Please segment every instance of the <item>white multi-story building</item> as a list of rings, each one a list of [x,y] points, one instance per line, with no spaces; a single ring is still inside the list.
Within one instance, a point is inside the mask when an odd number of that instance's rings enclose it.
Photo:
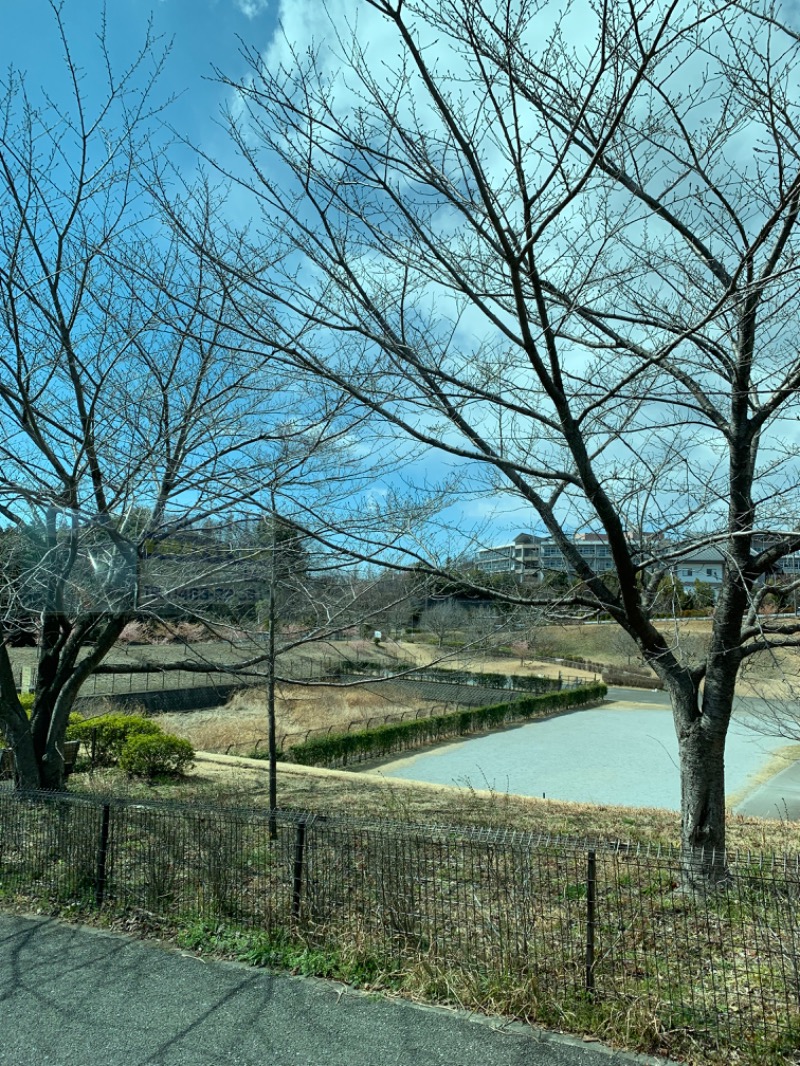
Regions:
[[[543,581],[549,573],[568,573],[572,570],[554,539],[522,533],[509,543],[480,549],[469,561],[484,572],[513,574],[519,581]],[[662,542],[662,553],[650,549],[656,566],[661,553],[666,567],[688,592],[697,580],[709,586],[716,595],[722,585],[726,564],[724,551],[715,545],[693,546],[674,542]],[[612,571],[614,566],[607,535],[599,533],[583,532],[572,535],[572,542],[596,574]],[[800,579],[800,552],[785,556],[776,567],[776,573]]]
[[[548,572],[568,572],[570,568],[561,550],[553,539],[523,533],[514,538],[510,543],[481,548],[469,562],[485,572],[514,574],[519,580],[542,581]],[[597,573],[603,573],[614,568],[606,534],[578,533],[573,535],[572,540],[580,553]]]
[[[512,573],[520,579],[542,580],[542,545],[548,543],[542,538],[522,533],[509,543],[480,549],[470,561],[472,565],[487,573]]]

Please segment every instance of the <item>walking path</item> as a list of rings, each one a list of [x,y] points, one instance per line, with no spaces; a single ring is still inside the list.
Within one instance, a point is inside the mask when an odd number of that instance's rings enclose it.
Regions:
[[[336,983],[276,974],[236,964],[205,960],[124,937],[47,919],[0,915],[0,1066],[330,1066],[627,1066],[668,1061],[612,1051],[602,1045],[542,1032],[527,1027],[360,993]]]
[[[735,807],[735,813],[747,816],[790,821],[800,821],[800,762],[794,762],[759,786]]]

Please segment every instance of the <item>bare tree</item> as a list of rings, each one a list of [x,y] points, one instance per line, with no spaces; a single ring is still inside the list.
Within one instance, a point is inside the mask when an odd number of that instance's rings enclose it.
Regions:
[[[437,645],[440,649],[450,637],[464,625],[466,613],[464,608],[451,600],[447,599],[431,605],[421,613],[419,622],[420,628],[429,632],[436,638]]]
[[[145,346],[151,329],[128,292],[120,292],[105,256],[111,246],[122,238],[135,207],[135,160],[153,116],[151,99],[158,70],[148,69],[156,44],[148,35],[137,59],[118,81],[109,76],[105,100],[90,114],[81,93],[80,74],[69,51],[59,9],[53,8],[66,54],[64,99],[37,107],[27,96],[23,80],[12,71],[3,85],[0,133],[0,390],[4,442],[0,451],[0,506],[5,519],[27,533],[27,559],[22,583],[6,566],[5,636],[23,612],[41,614],[39,684],[30,725],[18,702],[6,642],[0,649],[0,723],[14,750],[20,782],[28,787],[61,782],[63,761],[61,746],[66,718],[83,674],[105,655],[124,624],[122,611],[81,610],[80,597],[69,597],[66,586],[77,565],[81,539],[90,524],[101,528],[111,512],[123,517],[156,464],[146,441],[150,418],[158,419],[159,397],[155,390],[134,396],[130,386],[144,371],[140,358],[129,375],[124,367],[127,354]],[[116,556],[97,592],[118,601],[122,572],[134,562],[124,547],[119,523],[104,530]],[[163,518],[170,497],[168,473],[157,509]],[[93,647],[76,671],[78,657],[91,639]],[[132,476],[120,483],[120,473],[133,469]],[[122,411],[131,402],[140,410]]]
[[[269,764],[268,783],[269,808],[272,815],[278,809],[276,699],[278,687],[285,683],[332,686],[330,679],[295,678],[286,670],[294,655],[310,645],[328,645],[354,628],[377,624],[384,614],[396,612],[413,594],[414,586],[407,580],[387,593],[382,572],[378,568],[367,580],[354,575],[351,555],[335,546],[343,536],[341,512],[335,532],[329,520],[319,525],[322,502],[337,512],[343,479],[348,493],[353,479],[352,463],[342,469],[343,453],[332,448],[328,439],[320,454],[308,453],[307,446],[290,462],[285,462],[269,489],[271,510],[261,524],[255,552],[264,586],[262,600],[257,606],[259,623],[266,630],[255,634],[256,653],[235,668],[244,674],[253,671],[265,682],[267,739]],[[298,475],[305,466],[321,483],[313,495],[314,523],[295,498],[283,504],[291,507],[295,518],[285,518],[278,510],[278,489],[284,497],[288,490],[296,492]],[[270,836],[277,837],[277,821],[270,817]],[[364,531],[360,529],[349,538],[358,544]]]
[[[216,609],[263,586],[263,547],[242,545],[235,529],[278,507],[315,527],[320,524],[318,485],[331,482],[331,456],[353,424],[344,420],[342,397],[323,387],[312,392],[284,367],[269,365],[269,349],[239,350],[234,287],[221,286],[206,256],[188,254],[160,224],[144,189],[146,153],[159,145],[159,110],[152,103],[159,66],[157,43],[148,35],[136,60],[115,79],[103,39],[99,43],[100,68],[109,72],[105,95],[91,110],[71,54],[59,6],[52,10],[62,38],[66,87],[57,100],[34,104],[17,74],[8,76],[0,106],[0,514],[5,524],[0,596],[3,641],[0,645],[0,728],[14,752],[21,787],[59,788],[63,782],[63,740],[70,710],[87,676],[106,667],[108,654],[129,619],[195,618],[220,637],[230,632]],[[34,704],[29,720],[18,698],[9,647],[23,630],[35,631],[39,650]],[[163,669],[214,670],[214,664],[177,658]],[[235,667],[244,673],[265,658],[265,650],[251,649]],[[343,454],[337,451],[337,484],[345,478]]]
[[[517,620],[513,618],[504,618],[497,610],[487,606],[472,606],[467,609],[463,624],[463,630],[466,642],[470,647],[487,651],[509,640],[517,628]]]
[[[248,49],[249,77],[232,82],[238,109],[229,117],[241,164],[227,175],[254,193],[285,259],[262,270],[264,251],[227,259],[231,275],[276,314],[268,329],[301,364],[381,416],[390,430],[470,465],[486,491],[515,495],[557,543],[569,569],[572,609],[607,612],[629,635],[670,692],[680,752],[682,839],[688,878],[703,884],[725,876],[724,749],[740,665],[765,647],[800,644],[800,622],[760,614],[766,577],[799,547],[796,419],[800,378],[797,338],[800,166],[795,93],[800,36],[768,0],[750,4],[677,0],[646,5],[572,5],[565,16],[547,0],[363,0],[361,16],[379,19],[380,57],[362,32],[336,27],[333,51],[286,47],[283,66]],[[724,568],[707,655],[684,662],[679,644],[652,621],[659,590],[683,558],[711,545],[723,554]],[[616,580],[610,581],[580,553],[573,533],[598,530],[606,536]],[[536,590],[523,589],[518,599],[536,604]]]

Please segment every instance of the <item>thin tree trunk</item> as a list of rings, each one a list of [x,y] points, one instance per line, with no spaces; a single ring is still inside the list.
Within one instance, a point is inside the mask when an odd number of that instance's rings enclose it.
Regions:
[[[271,591],[270,596],[270,611],[268,693],[268,734],[270,835],[271,839],[276,839],[277,833],[275,814],[277,807],[277,759],[276,736],[275,681],[275,642],[274,637],[275,613],[272,606],[274,598]]]
[[[275,513],[273,508],[271,558],[271,568],[268,605],[268,623],[269,627],[268,646],[268,684],[267,699],[268,721],[269,787],[269,835],[272,840],[277,839],[277,827],[275,813],[277,809],[277,758],[276,735],[275,680],[275,650],[276,646],[275,631],[277,611],[276,606],[276,582],[277,578],[276,559],[276,526]]]
[[[41,787],[38,764],[30,722],[19,704],[16,693],[16,685],[10,661],[8,647],[4,644],[0,644],[0,697],[5,703],[2,716],[2,731],[13,752],[15,764],[15,784],[18,789],[34,790]]]

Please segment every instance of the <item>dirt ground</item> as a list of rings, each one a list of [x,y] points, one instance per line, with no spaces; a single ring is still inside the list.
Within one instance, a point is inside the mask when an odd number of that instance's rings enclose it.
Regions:
[[[381,693],[380,686],[362,686],[338,689],[281,684],[276,694],[276,730],[280,746],[284,746],[283,738],[299,740],[309,731],[329,728],[333,731],[347,731],[348,727],[360,727],[424,707],[425,701],[401,701]],[[267,734],[267,695],[264,689],[244,689],[234,695],[225,706],[206,710],[158,715],[155,720],[167,731],[186,738],[199,750],[225,752],[230,749],[246,750],[265,743]]]
[[[530,675],[552,678],[560,676],[578,676],[591,680],[598,676],[591,671],[584,671],[546,661],[539,660],[528,654],[518,658],[507,655],[478,654],[474,652],[461,652],[443,649],[444,654],[438,649],[429,645],[397,641],[390,646],[397,648],[399,656],[421,666],[435,665],[443,669],[466,669],[481,672],[491,672],[504,673],[511,676]]]

